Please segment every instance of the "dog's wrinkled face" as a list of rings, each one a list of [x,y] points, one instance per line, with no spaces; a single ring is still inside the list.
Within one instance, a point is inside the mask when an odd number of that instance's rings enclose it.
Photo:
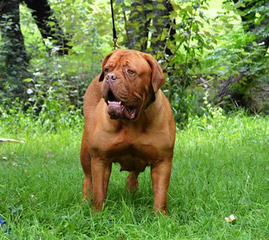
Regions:
[[[143,109],[148,105],[153,98],[155,93],[164,82],[164,76],[158,64],[150,55],[132,50],[116,50],[110,54],[104,59],[102,67],[102,73],[100,77],[100,81],[103,81],[103,85],[102,89],[103,97],[108,106],[107,110],[111,119],[123,119],[132,120],[138,117]]]

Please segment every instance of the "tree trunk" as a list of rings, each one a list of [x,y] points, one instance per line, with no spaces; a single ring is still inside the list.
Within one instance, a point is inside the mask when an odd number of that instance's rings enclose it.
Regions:
[[[28,59],[26,51],[24,44],[24,40],[23,36],[21,32],[20,24],[19,7],[19,0],[0,0],[0,22],[1,34],[4,44],[5,64],[5,68],[6,76],[2,76],[13,86],[13,92],[18,95],[22,95],[24,91],[23,84],[21,80],[26,74],[26,70],[28,63]],[[7,83],[6,81],[1,84],[0,89],[2,90]]]
[[[52,40],[53,45],[58,49],[55,51],[62,55],[63,54],[67,54],[68,50],[70,48],[67,44],[68,42],[65,37],[63,32],[56,19],[53,15],[53,12],[49,5],[48,0],[24,0],[28,8],[32,9],[33,10],[32,15],[40,31],[43,38],[44,39],[48,39]],[[46,50],[50,51],[49,49]]]
[[[176,23],[175,22],[170,20],[170,15],[173,10],[173,7],[169,0],[164,0],[160,1],[153,1],[153,31],[151,43],[151,50],[154,55],[158,55],[158,51],[163,58],[163,54],[167,54],[169,56],[173,55],[172,51],[166,45],[168,40],[175,41],[174,36],[176,32],[174,27],[172,26]]]
[[[27,68],[29,61],[25,47],[23,37],[20,26],[20,17],[19,8],[20,0],[0,0],[0,26],[2,39],[5,47],[0,51],[5,57],[4,73],[0,74],[1,81],[0,90],[3,91],[6,89],[5,93],[11,97],[17,96],[24,98],[25,96],[25,89],[23,79],[30,76],[27,72]],[[56,50],[52,49],[59,54],[66,54],[70,48],[67,44],[67,40],[65,39],[64,34],[56,20],[53,16],[53,13],[49,5],[48,0],[24,0],[28,7],[33,10],[32,14],[44,40],[46,38],[51,40],[54,46],[57,46]],[[51,48],[46,50],[51,51]]]
[[[154,1],[150,0],[133,0],[131,6],[131,10],[128,21],[126,24],[126,38],[125,45],[127,48],[134,49],[142,51],[148,51],[157,56],[159,52],[163,58],[163,52],[168,55],[172,55],[172,51],[166,46],[167,38],[174,40],[175,29],[172,27],[173,23],[170,19],[170,14],[173,10],[173,7],[169,0]],[[152,29],[151,46],[148,50],[149,32],[150,27]],[[166,36],[163,38],[163,34]]]
[[[127,29],[126,36],[125,46],[130,49],[135,49],[141,51],[146,51],[147,47],[149,30],[148,30],[150,22],[150,17],[149,19],[148,13],[150,12],[148,7],[147,6],[151,5],[151,1],[149,0],[134,0],[131,5],[131,13],[130,13],[126,28]]]
[[[26,51],[24,44],[24,40],[23,36],[21,32],[20,24],[19,7],[19,0],[10,0],[8,1],[4,0],[0,0],[0,13],[1,11],[0,20],[1,32],[3,40],[5,44],[6,56],[6,67],[9,72],[13,69],[14,65],[20,65],[24,63],[28,63],[28,59]]]

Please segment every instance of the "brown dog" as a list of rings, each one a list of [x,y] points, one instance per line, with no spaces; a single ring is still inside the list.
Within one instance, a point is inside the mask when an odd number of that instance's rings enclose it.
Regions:
[[[138,176],[147,166],[151,166],[151,173],[154,196],[154,211],[160,211],[164,214],[167,214],[167,193],[169,185],[175,137],[175,124],[169,103],[163,93],[159,88],[164,84],[165,80],[163,73],[157,62],[151,55],[132,50],[116,50],[104,58],[102,66],[102,73],[93,80],[87,89],[84,100],[84,112],[85,126],[81,148],[81,162],[85,175],[83,186],[83,193],[84,199],[91,199],[93,196],[93,207],[100,212],[106,197],[107,189],[111,171],[112,163],[117,161],[121,166],[121,170],[129,171],[130,173],[127,179],[127,191],[135,191],[138,187]]]

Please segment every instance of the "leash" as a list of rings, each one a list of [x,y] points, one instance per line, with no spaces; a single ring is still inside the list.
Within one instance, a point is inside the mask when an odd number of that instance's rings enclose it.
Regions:
[[[113,6],[113,0],[110,0],[111,10],[112,20],[113,30],[112,28],[113,32],[113,46],[114,50],[120,47],[117,45],[117,37],[115,25],[114,13]]]

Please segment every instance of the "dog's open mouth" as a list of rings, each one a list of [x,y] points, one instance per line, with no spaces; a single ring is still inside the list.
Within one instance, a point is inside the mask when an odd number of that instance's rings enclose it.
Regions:
[[[111,119],[116,119],[123,118],[131,120],[136,118],[138,110],[138,108],[136,107],[127,106],[126,104],[118,100],[110,89],[108,92],[106,99],[105,97],[106,102],[108,105],[108,114],[109,114]]]

